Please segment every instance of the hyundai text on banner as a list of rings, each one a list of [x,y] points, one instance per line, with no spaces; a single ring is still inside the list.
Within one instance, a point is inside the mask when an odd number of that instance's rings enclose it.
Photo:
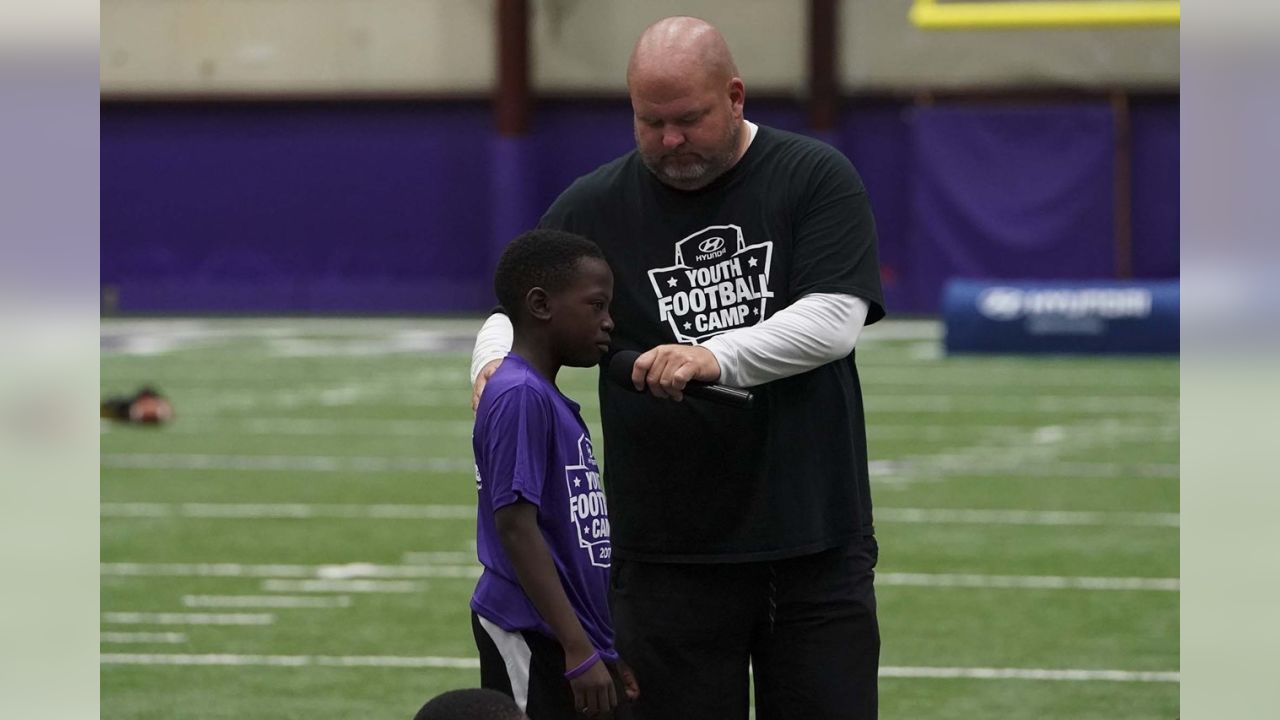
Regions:
[[[1179,349],[1179,284],[1175,281],[1153,282],[1119,281],[1006,281],[951,280],[944,290],[943,305],[947,353],[1176,354]]]

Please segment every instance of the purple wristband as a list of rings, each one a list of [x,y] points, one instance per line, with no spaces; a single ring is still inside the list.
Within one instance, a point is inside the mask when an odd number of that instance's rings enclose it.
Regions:
[[[568,680],[572,680],[582,675],[588,670],[597,662],[601,660],[599,652],[593,650],[592,654],[578,666],[565,672],[564,677]]]

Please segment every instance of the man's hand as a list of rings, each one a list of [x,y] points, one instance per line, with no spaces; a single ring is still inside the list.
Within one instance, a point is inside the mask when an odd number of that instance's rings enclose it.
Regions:
[[[477,411],[479,402],[484,388],[488,380],[494,373],[502,362],[502,357],[491,361],[482,367],[476,378],[471,399],[471,408],[474,414]]]
[[[632,375],[633,386],[639,391],[643,391],[647,386],[650,393],[656,397],[682,401],[683,391],[689,381],[713,382],[719,379],[721,371],[719,363],[712,352],[703,347],[675,344],[656,346],[640,355],[634,365]]]
[[[620,658],[617,667],[624,689],[627,698],[633,701],[638,700],[640,693],[638,682],[633,671],[627,663]]]
[[[575,710],[589,717],[595,717],[605,713],[610,713],[618,704],[615,685],[604,661],[597,658],[593,665],[584,673],[572,679],[570,683],[574,698]],[[566,652],[566,667],[575,667],[573,653]],[[587,658],[576,658],[579,664]]]

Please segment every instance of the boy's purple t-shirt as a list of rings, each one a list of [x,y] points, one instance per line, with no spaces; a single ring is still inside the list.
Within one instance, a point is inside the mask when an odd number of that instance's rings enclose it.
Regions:
[[[567,597],[597,651],[610,660],[616,660],[607,596],[611,549],[606,502],[588,431],[577,406],[519,356],[509,353],[487,384],[478,407],[473,435],[478,495],[477,552],[484,569],[470,603],[473,611],[508,631],[536,630],[550,637],[556,637],[523,590],[502,545],[495,526],[494,511],[521,500],[538,506],[538,525],[550,550]]]

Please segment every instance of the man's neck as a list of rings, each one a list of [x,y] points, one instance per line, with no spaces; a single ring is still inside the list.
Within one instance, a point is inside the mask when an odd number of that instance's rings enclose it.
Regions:
[[[745,119],[745,116],[742,120],[742,126],[739,133],[739,145],[736,158],[734,162],[734,167],[742,159],[755,137],[758,129],[757,125]]]

